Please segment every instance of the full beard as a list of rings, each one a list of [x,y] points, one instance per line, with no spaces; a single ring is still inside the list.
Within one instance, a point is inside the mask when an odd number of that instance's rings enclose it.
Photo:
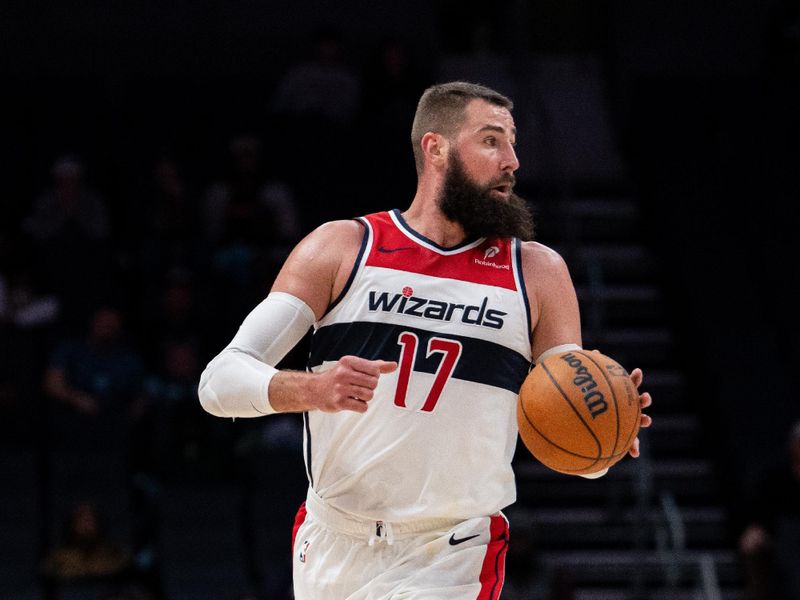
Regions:
[[[534,224],[532,214],[526,201],[512,191],[507,199],[500,199],[492,195],[492,188],[501,185],[513,186],[515,180],[512,174],[500,177],[484,186],[477,185],[467,176],[463,163],[458,155],[454,153],[450,158],[450,163],[441,189],[439,202],[441,210],[447,219],[460,224],[469,237],[516,237],[524,241],[532,240],[534,236]]]

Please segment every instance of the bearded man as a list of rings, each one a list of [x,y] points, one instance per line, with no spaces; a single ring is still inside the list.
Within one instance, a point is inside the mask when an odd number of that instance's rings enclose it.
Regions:
[[[517,437],[516,406],[519,389],[532,364],[551,353],[581,346],[580,318],[575,291],[565,263],[557,253],[533,240],[533,223],[526,202],[513,193],[518,164],[511,100],[489,88],[463,81],[431,86],[421,97],[410,133],[419,181],[410,207],[322,225],[298,244],[285,263],[267,298],[247,317],[230,344],[210,362],[200,380],[200,401],[207,412],[222,417],[255,417],[280,412],[302,412],[305,421],[304,452],[309,488],[296,520],[293,541],[294,592],[297,600],[496,599],[501,593],[509,532],[502,509],[516,500],[511,462]],[[274,366],[314,326],[307,373],[276,370]],[[637,389],[643,377],[638,368],[630,375]],[[650,394],[642,393],[640,405],[649,406]],[[628,451],[638,456],[638,438]]]

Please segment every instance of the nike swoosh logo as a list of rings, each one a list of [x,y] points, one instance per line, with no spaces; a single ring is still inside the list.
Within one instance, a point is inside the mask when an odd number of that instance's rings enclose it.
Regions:
[[[381,245],[378,249],[379,252],[385,253],[389,253],[404,250],[408,250],[415,249],[412,247],[406,247],[390,248],[386,248],[382,246]]]
[[[453,533],[449,540],[449,544],[453,546],[458,545],[469,540],[478,537],[481,534],[477,534],[457,539]]]

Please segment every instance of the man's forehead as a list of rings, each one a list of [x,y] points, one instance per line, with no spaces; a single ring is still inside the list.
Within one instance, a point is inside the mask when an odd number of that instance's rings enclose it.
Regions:
[[[466,117],[464,125],[470,130],[475,131],[479,131],[485,128],[498,131],[501,130],[512,135],[516,134],[513,117],[507,108],[486,101],[481,99],[477,99],[472,101],[467,105],[465,113]]]

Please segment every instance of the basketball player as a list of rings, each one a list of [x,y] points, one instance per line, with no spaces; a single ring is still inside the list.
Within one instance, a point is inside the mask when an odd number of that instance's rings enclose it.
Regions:
[[[516,445],[516,395],[533,361],[556,351],[582,344],[577,298],[564,261],[552,250],[531,240],[534,226],[525,202],[513,193],[517,162],[511,100],[487,88],[459,81],[431,87],[420,99],[411,134],[418,175],[417,192],[409,208],[324,224],[299,243],[286,261],[268,297],[247,317],[231,343],[208,365],[200,380],[200,399],[207,412],[223,417],[252,417],[287,411],[303,412],[305,423],[305,462],[310,486],[296,521],[293,544],[294,589],[297,600],[498,599],[502,587],[509,529],[501,510],[516,500],[511,460]],[[308,372],[277,371],[273,366],[314,326]],[[637,368],[631,376],[637,389],[643,377]],[[639,399],[644,408],[651,400],[644,392]],[[629,451],[638,456],[638,439]]]

